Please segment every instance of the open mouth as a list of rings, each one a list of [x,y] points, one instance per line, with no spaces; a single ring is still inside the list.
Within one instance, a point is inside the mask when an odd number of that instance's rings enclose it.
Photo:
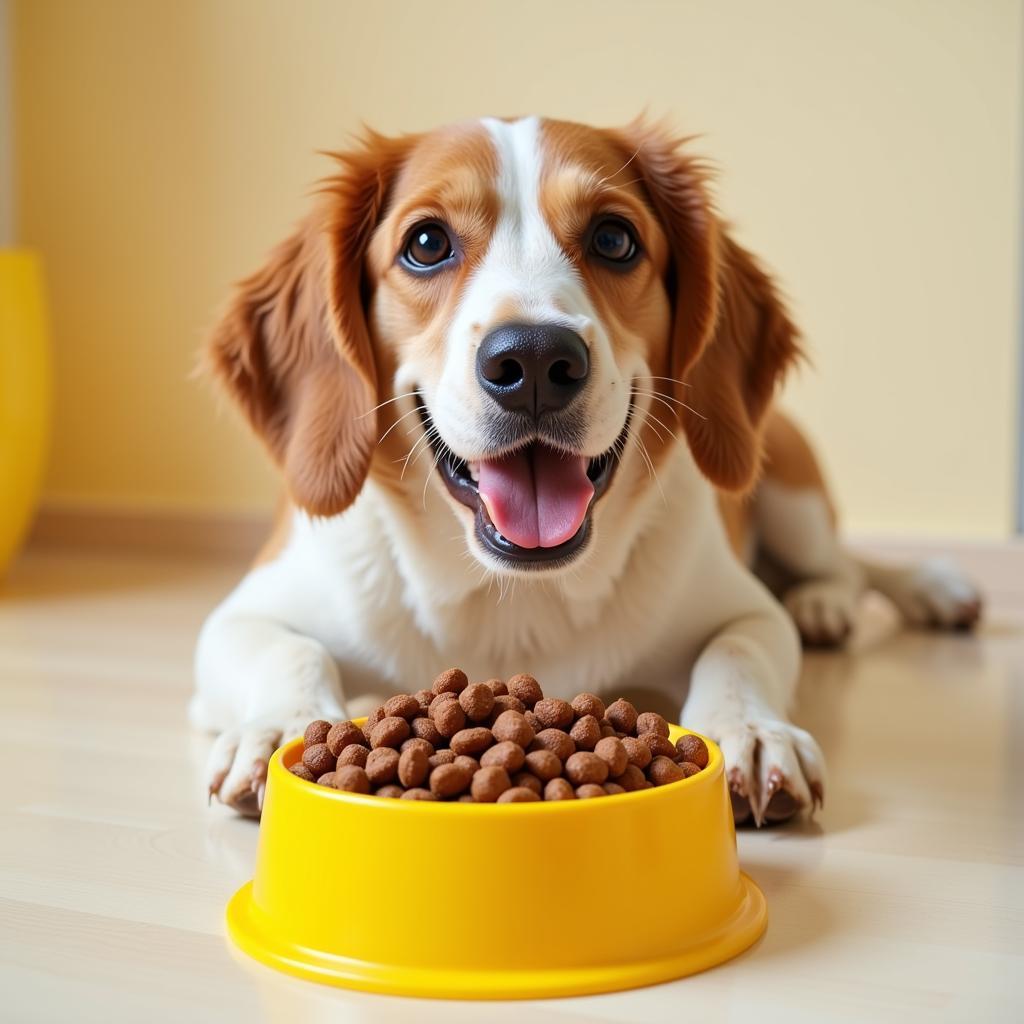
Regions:
[[[438,471],[454,498],[475,512],[475,532],[482,546],[498,558],[521,567],[551,567],[576,555],[588,542],[593,505],[608,489],[616,471],[629,429],[630,414],[618,439],[607,451],[593,458],[567,452],[538,439],[494,457],[468,462],[459,458],[440,439],[421,400],[421,416],[430,437]]]

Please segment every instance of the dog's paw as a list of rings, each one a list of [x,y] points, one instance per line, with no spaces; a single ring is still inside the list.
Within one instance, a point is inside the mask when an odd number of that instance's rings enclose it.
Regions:
[[[783,602],[797,627],[804,645],[808,647],[835,647],[844,644],[854,628],[858,591],[845,580],[821,579],[798,584],[784,594]]]
[[[816,741],[808,732],[784,720],[759,719],[739,720],[715,731],[715,738],[723,752],[735,820],[738,825],[752,820],[757,826],[788,820],[806,809],[812,811],[823,803],[825,775],[823,755]]]
[[[214,799],[245,816],[258,817],[261,813],[270,756],[282,743],[301,735],[308,724],[315,719],[339,720],[344,716],[336,706],[299,709],[279,715],[271,715],[245,723],[241,727],[223,732],[216,737],[207,759],[206,774],[209,799]]]
[[[980,619],[982,608],[982,599],[978,590],[956,563],[947,558],[937,557],[927,560],[916,566],[892,574],[885,592],[900,610],[908,622],[919,627],[946,629],[971,629]]]

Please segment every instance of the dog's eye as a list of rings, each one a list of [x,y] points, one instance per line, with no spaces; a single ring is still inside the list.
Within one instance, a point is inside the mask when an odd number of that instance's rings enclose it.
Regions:
[[[414,228],[409,237],[403,255],[407,264],[414,269],[429,269],[437,266],[454,256],[454,250],[450,239],[444,228],[436,224],[423,224]]]
[[[630,263],[638,253],[638,246],[634,234],[628,225],[618,219],[607,219],[598,223],[592,233],[589,250],[592,254],[605,261],[618,264]]]

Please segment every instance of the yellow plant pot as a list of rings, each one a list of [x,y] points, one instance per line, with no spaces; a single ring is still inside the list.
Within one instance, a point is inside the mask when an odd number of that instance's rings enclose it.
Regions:
[[[0,249],[0,572],[5,568],[21,542],[32,518],[40,488],[48,439],[50,407],[50,368],[47,329],[41,272],[37,255],[26,250]]]
[[[604,992],[665,981],[709,968],[746,950],[766,926],[766,904],[758,887],[739,870],[732,814],[720,750],[708,740],[711,759],[706,770],[686,780],[648,790],[588,800],[498,805],[409,801],[351,794],[305,782],[286,769],[301,757],[302,739],[284,745],[271,758],[254,879],[237,892],[226,910],[229,936],[252,957],[287,973],[335,985],[384,993],[446,998],[536,998]]]

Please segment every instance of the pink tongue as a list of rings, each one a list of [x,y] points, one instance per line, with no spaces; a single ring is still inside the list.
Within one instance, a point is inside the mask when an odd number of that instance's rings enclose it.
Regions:
[[[535,442],[530,447],[499,459],[479,462],[478,488],[494,526],[507,539],[524,548],[554,547],[570,539],[580,528],[594,492],[593,484],[586,475],[587,459],[581,456],[570,456]]]

